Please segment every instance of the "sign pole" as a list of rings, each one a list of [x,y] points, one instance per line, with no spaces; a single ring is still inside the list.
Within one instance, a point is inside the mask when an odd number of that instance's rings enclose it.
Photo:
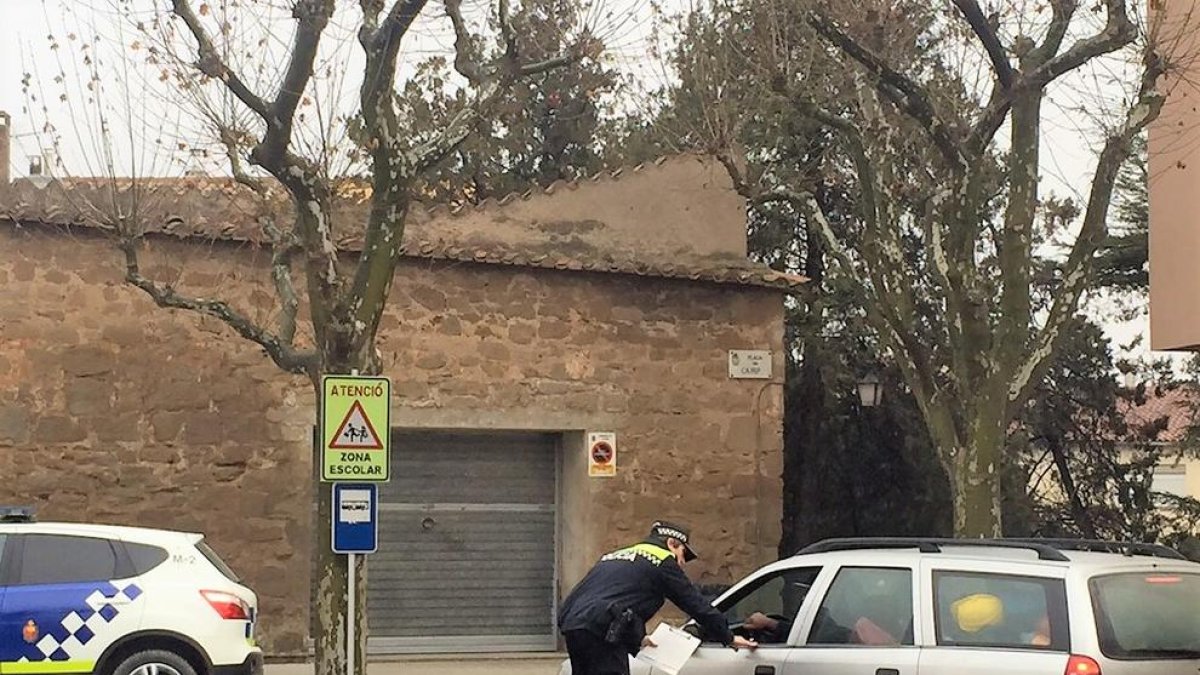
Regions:
[[[355,675],[355,656],[357,645],[355,638],[356,620],[356,588],[355,579],[356,573],[355,554],[349,552],[347,556],[348,572],[347,576],[348,582],[348,623],[347,638],[348,642],[347,651],[347,675]],[[356,377],[360,374],[358,368],[351,370],[351,376]]]
[[[347,653],[347,675],[355,675],[356,630],[356,555],[350,552],[347,556],[348,566],[348,621],[347,638],[348,642]]]

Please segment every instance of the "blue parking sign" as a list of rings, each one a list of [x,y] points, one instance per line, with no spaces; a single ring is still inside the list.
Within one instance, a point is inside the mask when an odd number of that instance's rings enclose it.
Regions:
[[[377,485],[368,483],[358,484],[336,483],[332,486],[332,549],[335,554],[364,554],[373,553],[377,550],[378,538],[378,494]]]

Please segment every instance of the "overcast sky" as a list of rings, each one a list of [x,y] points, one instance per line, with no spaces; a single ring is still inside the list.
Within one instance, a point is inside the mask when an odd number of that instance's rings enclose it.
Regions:
[[[14,135],[11,168],[14,176],[26,175],[28,164],[27,155],[39,152],[34,132],[35,120],[21,112],[26,102],[21,85],[22,73],[33,64],[38,64],[43,77],[56,71],[53,64],[57,56],[48,49],[47,34],[73,30],[70,17],[64,19],[64,7],[89,8],[106,12],[114,0],[0,0],[4,10],[0,24],[0,109],[12,114]],[[1068,88],[1047,108],[1044,124],[1043,172],[1045,189],[1078,198],[1089,183],[1094,157],[1094,135],[1085,133],[1087,122],[1078,110],[1073,92]],[[593,15],[589,21],[607,41],[613,61],[621,70],[655,81],[662,81],[661,67],[649,57],[657,38],[652,30],[653,16],[650,0],[586,0],[591,3]],[[406,49],[406,58],[413,61],[435,52],[450,49],[452,39],[448,23],[438,8],[441,3],[431,2],[412,46]],[[1109,331],[1122,342],[1146,330],[1145,321],[1140,321]],[[659,5],[671,10],[686,9],[695,0],[660,0]],[[488,0],[466,0],[464,8],[479,10]],[[70,161],[71,149],[64,144],[64,159]],[[76,174],[86,173],[79,168],[71,167]],[[154,0],[134,0],[150,3]]]

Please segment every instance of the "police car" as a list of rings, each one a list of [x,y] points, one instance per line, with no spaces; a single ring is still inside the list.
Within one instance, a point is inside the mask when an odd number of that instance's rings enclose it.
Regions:
[[[264,660],[254,638],[257,598],[203,541],[203,535],[169,531],[97,525],[33,522],[28,510],[0,509],[0,675],[261,675]]]

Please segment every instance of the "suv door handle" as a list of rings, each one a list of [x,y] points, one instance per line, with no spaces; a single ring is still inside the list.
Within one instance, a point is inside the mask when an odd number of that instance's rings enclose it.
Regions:
[[[900,675],[900,671],[898,669],[890,668],[880,668],[875,671],[875,675]]]
[[[754,671],[754,675],[775,675],[775,670],[774,666],[764,665],[758,665]]]

